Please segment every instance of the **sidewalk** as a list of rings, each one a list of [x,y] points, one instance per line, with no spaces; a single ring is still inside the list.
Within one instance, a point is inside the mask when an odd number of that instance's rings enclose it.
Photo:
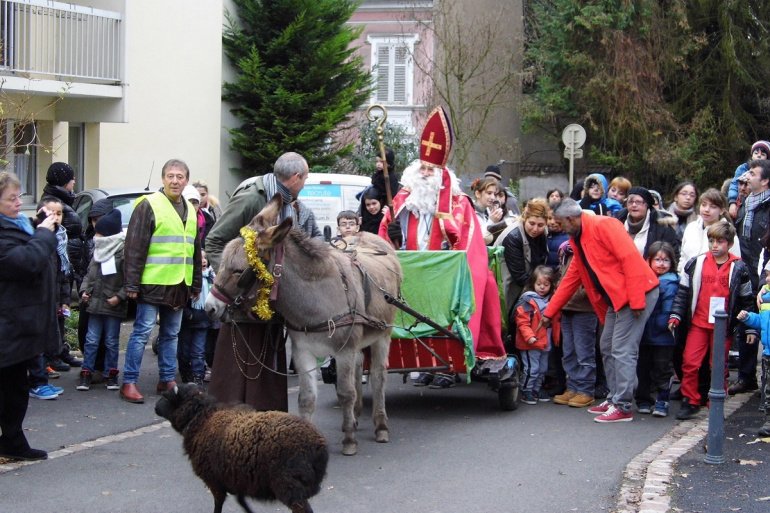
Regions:
[[[770,510],[770,438],[760,439],[757,435],[757,431],[764,421],[764,415],[758,411],[759,396],[752,393],[748,401],[725,421],[725,439],[723,453],[727,461],[719,466],[704,463],[706,439],[702,441],[681,457],[674,469],[674,475],[669,487],[671,498],[671,511],[693,512],[719,512],[764,513]]]

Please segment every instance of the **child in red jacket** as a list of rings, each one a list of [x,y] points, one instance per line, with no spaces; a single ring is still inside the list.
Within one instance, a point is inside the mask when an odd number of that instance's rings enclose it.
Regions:
[[[553,323],[547,328],[543,326],[537,329],[556,283],[556,276],[554,270],[550,267],[541,265],[535,268],[531,276],[527,287],[527,291],[522,294],[515,307],[516,331],[516,347],[520,352],[523,365],[523,380],[521,384],[521,396],[524,403],[534,405],[539,401],[546,402],[550,400],[549,395],[540,391],[548,366],[549,353],[552,346],[552,332],[558,333],[558,323]]]

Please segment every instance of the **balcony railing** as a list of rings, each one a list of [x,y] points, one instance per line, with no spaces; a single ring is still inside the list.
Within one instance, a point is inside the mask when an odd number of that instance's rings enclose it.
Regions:
[[[121,59],[123,42],[121,14],[114,12],[58,2],[42,0],[2,0],[0,4],[0,72],[13,72],[43,79],[109,84],[121,83],[123,70]]]

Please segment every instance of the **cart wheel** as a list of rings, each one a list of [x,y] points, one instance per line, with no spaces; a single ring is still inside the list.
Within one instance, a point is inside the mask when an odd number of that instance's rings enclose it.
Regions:
[[[509,383],[502,383],[498,391],[498,397],[500,408],[504,411],[513,411],[517,409],[519,396],[519,387]]]

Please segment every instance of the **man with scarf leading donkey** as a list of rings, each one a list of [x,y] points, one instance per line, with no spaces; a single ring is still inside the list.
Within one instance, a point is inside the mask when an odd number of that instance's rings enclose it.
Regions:
[[[768,260],[768,247],[770,243],[770,183],[770,160],[757,159],[749,161],[749,182],[750,194],[745,200],[745,209],[743,218],[737,220],[737,228],[741,252],[741,257],[748,266],[754,294],[756,295],[764,283],[763,270]],[[743,336],[739,343],[739,357],[738,378],[728,389],[729,395],[756,390],[758,386],[756,376],[758,344],[754,342],[750,344]]]
[[[278,316],[266,322],[235,314],[233,320],[239,324],[235,327],[232,322],[223,324],[217,342],[212,371],[212,376],[208,391],[222,403],[245,403],[259,410],[275,410],[288,411],[285,338],[283,334],[283,322]],[[311,210],[296,199],[304,186],[309,171],[307,162],[301,155],[291,152],[282,154],[275,163],[273,173],[247,179],[238,186],[232,196],[228,205],[206,238],[205,247],[208,259],[213,269],[218,270],[223,250],[227,243],[239,236],[240,229],[251,221],[275,194],[281,194],[284,206],[277,222],[292,217],[295,225],[313,237],[322,237]]]

